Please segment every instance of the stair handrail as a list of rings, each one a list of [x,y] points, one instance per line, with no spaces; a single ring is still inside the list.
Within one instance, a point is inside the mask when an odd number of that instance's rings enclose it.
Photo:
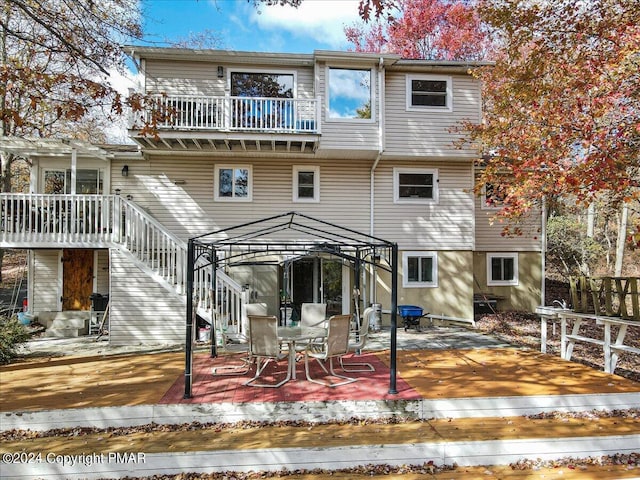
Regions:
[[[142,262],[156,274],[174,286],[180,294],[186,294],[187,243],[168,230],[147,212],[130,200],[121,199],[125,219],[123,235],[124,246]],[[237,331],[242,331],[241,319],[244,312],[244,304],[246,300],[243,287],[220,269],[216,270],[216,283],[218,291],[218,298],[212,298],[211,289],[212,284],[210,264],[206,258],[197,258],[194,272],[194,294],[197,303],[196,312],[213,326],[215,317]],[[149,263],[150,251],[157,256],[158,261]],[[158,255],[159,248],[167,252],[167,255]],[[151,243],[151,249],[144,248]]]

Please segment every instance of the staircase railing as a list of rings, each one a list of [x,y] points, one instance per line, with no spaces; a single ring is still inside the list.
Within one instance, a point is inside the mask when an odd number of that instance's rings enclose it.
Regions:
[[[136,260],[142,264],[160,281],[166,282],[179,294],[184,295],[186,291],[187,243],[169,231],[165,227],[137,205],[117,195],[62,195],[1,193],[0,198],[0,243],[7,248],[26,247],[50,247],[58,242],[79,243],[85,248],[97,243],[102,247],[110,245],[124,247]],[[242,287],[221,271],[216,272],[218,297],[215,303],[211,293],[211,268],[197,268],[198,274],[194,279],[194,290],[198,296],[198,310],[205,319],[213,323],[213,309],[216,304],[218,318],[232,324],[239,321],[245,301]],[[201,259],[201,266],[206,265],[205,259]]]

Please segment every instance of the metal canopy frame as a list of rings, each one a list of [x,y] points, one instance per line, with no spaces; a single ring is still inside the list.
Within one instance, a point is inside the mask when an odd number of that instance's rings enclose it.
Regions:
[[[191,398],[193,377],[193,343],[196,315],[194,291],[195,271],[202,269],[212,269],[211,277],[215,287],[216,270],[227,266],[273,262],[273,256],[278,255],[304,256],[315,253],[342,258],[354,264],[356,285],[359,289],[360,268],[368,263],[391,273],[391,313],[389,394],[396,394],[397,361],[397,322],[398,244],[293,211],[203,234],[189,239],[188,244],[185,367],[185,398]]]

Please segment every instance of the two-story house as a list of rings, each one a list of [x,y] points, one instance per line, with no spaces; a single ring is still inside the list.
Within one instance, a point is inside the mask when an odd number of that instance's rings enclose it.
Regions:
[[[481,87],[470,73],[473,63],[401,59],[396,55],[317,51],[309,55],[142,47],[126,47],[144,80],[141,91],[156,98],[147,111],[135,114],[129,134],[138,146],[91,146],[80,142],[3,140],[3,147],[32,158],[31,195],[2,194],[2,248],[29,248],[29,310],[43,319],[68,311],[87,311],[90,293],[109,294],[110,341],[116,344],[184,341],[186,245],[189,238],[294,211],[398,245],[397,303],[418,305],[435,315],[472,323],[477,295],[499,298],[498,308],[531,311],[540,303],[542,278],[540,218],[531,219],[531,230],[519,237],[503,237],[501,224],[493,225],[491,205],[473,193],[477,149],[456,147],[456,128],[462,120],[481,121]],[[358,286],[360,305],[381,304],[383,324],[390,307],[391,278],[388,271],[370,266],[359,270],[341,256],[281,251],[259,261],[249,257],[217,270],[216,289],[224,291],[225,302],[216,301],[217,312],[233,323],[246,302],[266,303],[271,314],[294,315],[302,302],[325,302],[329,313],[354,312],[353,288]],[[142,130],[144,122],[157,121],[155,135]],[[296,230],[292,228],[290,241],[296,242]]]

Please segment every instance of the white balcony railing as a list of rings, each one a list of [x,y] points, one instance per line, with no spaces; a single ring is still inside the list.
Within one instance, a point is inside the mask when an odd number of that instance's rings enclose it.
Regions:
[[[156,95],[152,106],[143,116],[142,123],[152,123],[154,113],[159,130],[174,129],[292,133],[319,133],[319,102],[315,99],[271,98],[263,97],[197,96],[189,95]],[[134,121],[133,129],[143,127]]]

